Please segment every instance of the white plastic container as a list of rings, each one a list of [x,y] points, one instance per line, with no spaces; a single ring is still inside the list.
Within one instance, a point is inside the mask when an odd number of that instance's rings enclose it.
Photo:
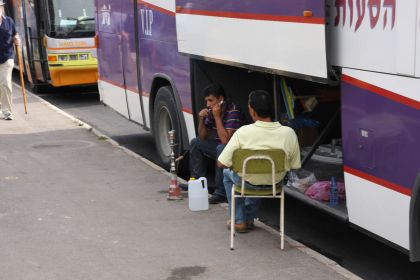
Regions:
[[[197,211],[208,210],[209,208],[208,194],[207,179],[204,177],[200,177],[199,179],[193,180],[189,180],[188,183],[188,189],[189,209],[192,211]]]

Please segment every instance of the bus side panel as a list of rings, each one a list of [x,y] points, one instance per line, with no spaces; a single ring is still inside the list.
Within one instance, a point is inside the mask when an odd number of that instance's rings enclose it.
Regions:
[[[332,65],[387,73],[414,76],[414,72],[416,56],[416,45],[415,34],[419,27],[419,22],[416,23],[416,7],[418,0],[386,1],[350,1],[328,0],[330,9],[329,26],[330,49],[329,58]]]
[[[287,72],[293,75],[306,75],[326,79],[327,75],[325,12],[325,1],[321,0],[304,1],[300,0],[289,1],[285,0],[263,0],[257,1],[249,0],[235,1],[217,0],[211,1],[189,0],[177,0],[177,26],[179,51],[185,53],[208,58],[230,64],[247,65]]]
[[[179,54],[177,50],[175,19],[175,1],[160,1],[155,0],[151,1],[143,1],[139,3],[139,10],[140,54],[142,77],[141,82],[143,90],[143,98],[147,127],[151,122],[148,109],[154,105],[150,103],[151,90],[154,77],[158,75],[169,77],[175,88],[175,93],[178,93],[183,112],[187,127],[194,127],[193,118],[190,116],[192,112],[189,58]],[[190,129],[189,138],[193,137]]]
[[[348,69],[343,69],[342,100],[342,123],[346,189],[349,221],[404,248],[409,249],[409,214],[412,189],[420,168],[420,151],[418,144],[420,137],[420,97],[417,92],[420,87],[419,79]]]
[[[129,118],[129,114],[127,104],[123,70],[122,59],[122,53],[121,16],[121,2],[118,0],[107,1],[103,0],[98,0],[97,3],[97,22],[99,37],[98,60],[100,61],[99,68],[100,77],[98,83],[98,85],[102,102],[106,104],[127,118]]]

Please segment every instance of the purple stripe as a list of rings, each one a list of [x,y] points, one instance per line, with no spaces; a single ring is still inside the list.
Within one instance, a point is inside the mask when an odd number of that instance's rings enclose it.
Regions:
[[[256,14],[278,15],[285,16],[303,16],[304,10],[309,10],[313,12],[313,17],[318,17],[325,18],[325,1],[317,0],[313,0],[309,1],[305,0],[263,0],[259,1],[253,0],[241,0],[237,1],[215,0],[210,1],[194,0],[177,0],[176,5],[183,8],[188,9],[215,11],[234,12]]]
[[[419,143],[420,135],[420,111],[408,106],[394,102],[377,94],[344,82],[342,86],[342,124],[345,165],[412,190],[417,174],[420,170],[420,147]],[[361,136],[361,130],[368,131],[368,137]]]

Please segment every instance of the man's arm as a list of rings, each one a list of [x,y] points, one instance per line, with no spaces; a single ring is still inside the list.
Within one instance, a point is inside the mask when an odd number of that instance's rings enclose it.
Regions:
[[[208,135],[208,130],[204,123],[205,121],[205,119],[208,115],[208,109],[202,109],[199,113],[199,117],[198,132],[199,138],[203,140],[207,139]]]
[[[228,167],[224,165],[219,161],[217,161],[217,167],[225,169],[228,168]]]
[[[290,168],[293,169],[300,169],[301,167],[300,147],[299,144],[297,137],[294,131],[292,131],[292,140],[290,154]]]
[[[13,41],[16,46],[20,46],[21,42],[20,36],[19,35],[16,30],[15,25],[15,24],[12,20],[12,29]]]
[[[222,144],[227,144],[236,130],[237,129],[226,129],[223,122],[222,111],[222,109],[221,104],[217,104],[211,109],[213,109],[213,113],[215,120],[217,132],[219,138]]]
[[[235,131],[236,130],[230,129],[226,129],[224,126],[222,118],[220,116],[218,117],[215,116],[216,127],[217,129],[217,133],[221,143],[223,144],[227,144]]]
[[[16,34],[13,38],[14,43],[16,46],[20,46],[21,42],[21,40],[19,34]]]
[[[232,160],[234,151],[240,148],[239,140],[238,135],[239,131],[238,133],[234,134],[231,139],[223,150],[219,157],[218,156],[217,163],[218,167],[224,168],[228,168],[232,166]]]

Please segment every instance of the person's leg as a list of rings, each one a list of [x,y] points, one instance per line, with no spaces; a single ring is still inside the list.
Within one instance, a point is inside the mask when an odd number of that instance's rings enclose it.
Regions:
[[[3,113],[6,119],[8,116],[12,117],[12,74],[14,62],[13,59],[9,59],[9,60],[2,64],[0,64],[0,98],[1,108]]]
[[[0,64],[0,105],[3,113],[4,111],[3,109],[5,105],[2,105],[6,103],[5,101],[7,97],[6,98],[7,90],[7,73],[8,65],[7,67],[8,61],[4,62],[5,63]]]
[[[244,206],[245,210],[245,219],[248,224],[251,223],[253,223],[257,213],[261,200],[260,198],[245,198]]]
[[[215,141],[207,140],[202,140],[197,137],[192,140],[190,144],[190,156],[189,154],[190,173],[191,177],[197,178],[201,177],[205,177],[207,173],[207,157],[213,155],[215,152],[217,143]]]
[[[216,163],[215,172],[215,190],[213,194],[213,196],[220,198],[221,202],[226,200],[226,193],[223,181],[223,168],[217,167],[217,159],[222,152],[224,148],[227,145],[223,144],[218,144],[216,148],[216,155],[215,159]]]
[[[227,198],[229,206],[229,217],[230,215],[232,198],[231,195],[232,188],[234,184],[240,184],[240,177],[233,171],[229,169],[224,169],[223,172],[223,181]],[[235,209],[236,207],[235,216],[235,224],[242,224],[246,222],[245,211],[245,202],[243,198],[237,198],[235,201]]]

